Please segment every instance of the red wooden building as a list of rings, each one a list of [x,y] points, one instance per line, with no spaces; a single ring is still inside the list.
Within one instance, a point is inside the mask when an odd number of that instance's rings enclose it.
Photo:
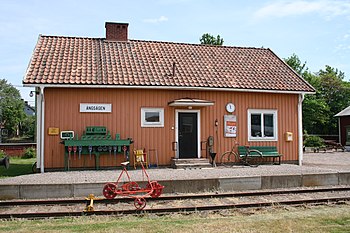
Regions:
[[[229,149],[236,140],[242,145],[274,145],[283,155],[283,163],[302,163],[302,103],[304,95],[314,92],[314,88],[293,71],[288,65],[269,49],[206,45],[152,41],[132,40],[128,38],[128,23],[106,23],[106,38],[92,38],[49,36],[40,35],[23,82],[25,86],[35,87],[38,118],[38,165],[43,173],[45,169],[62,169],[64,165],[64,150],[59,134],[51,132],[72,130],[81,136],[87,126],[105,126],[111,131],[111,135],[120,134],[121,138],[133,138],[135,148],[153,149],[157,151],[160,165],[169,165],[172,158],[199,158],[206,157],[205,142],[210,135],[214,137],[214,150],[219,154]],[[100,167],[118,166],[123,159],[120,155],[115,161],[108,156],[101,156]],[[73,159],[71,166],[78,168],[83,166],[82,161]],[[94,160],[86,162],[85,166],[94,167]],[[81,108],[95,109],[95,111],[85,111]],[[288,132],[290,138],[285,137]]]
[[[350,106],[349,106],[334,116],[337,117],[338,117],[339,133],[339,141],[342,145],[350,148]]]

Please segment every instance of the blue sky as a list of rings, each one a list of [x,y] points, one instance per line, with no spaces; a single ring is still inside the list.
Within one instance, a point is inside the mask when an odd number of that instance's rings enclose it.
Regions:
[[[39,34],[48,35],[73,36],[105,38],[104,22],[129,22],[129,38],[134,39],[194,43],[198,43],[202,34],[207,33],[214,35],[219,34],[224,40],[225,46],[262,47],[269,48],[282,58],[286,58],[295,53],[302,61],[306,61],[310,71],[316,72],[328,65],[345,72],[346,80],[350,79],[350,1],[324,0],[237,0],[233,1],[225,0],[210,1],[206,0],[131,0],[127,1],[113,0],[96,1],[88,0],[62,0],[58,1],[38,0],[0,0],[0,77],[5,79],[21,91],[22,97],[34,104],[28,94],[31,89],[22,87],[22,80],[25,73]]]

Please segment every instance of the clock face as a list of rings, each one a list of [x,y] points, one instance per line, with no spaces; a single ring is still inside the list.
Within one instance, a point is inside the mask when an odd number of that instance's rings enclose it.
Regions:
[[[228,103],[226,106],[226,108],[227,112],[231,113],[235,111],[235,105],[232,103]]]

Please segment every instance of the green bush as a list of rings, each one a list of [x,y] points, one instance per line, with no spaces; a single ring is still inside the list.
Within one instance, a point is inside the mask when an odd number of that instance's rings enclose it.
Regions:
[[[36,157],[36,149],[32,147],[29,148],[28,148],[24,151],[24,155],[22,157],[23,159],[34,158]]]
[[[0,150],[0,158],[2,158],[6,156],[6,153],[2,150]]]
[[[320,147],[325,145],[324,142],[324,140],[318,136],[307,136],[304,142],[304,145],[307,147]]]

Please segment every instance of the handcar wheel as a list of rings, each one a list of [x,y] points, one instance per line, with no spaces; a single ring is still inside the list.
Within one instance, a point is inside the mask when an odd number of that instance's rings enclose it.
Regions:
[[[116,184],[112,183],[108,183],[104,186],[103,191],[103,195],[108,199],[113,199],[115,198],[117,194],[116,192],[117,188]]]
[[[153,181],[153,183],[152,181],[150,186],[149,182],[146,187],[146,188],[151,190],[153,187],[153,191],[150,194],[150,195],[152,198],[156,198],[160,196],[162,193],[162,189],[163,191],[164,186],[160,185],[157,181]]]
[[[140,197],[141,198],[135,198],[134,203],[134,205],[137,210],[141,210],[145,208],[146,204],[146,200],[144,198]]]
[[[162,189],[156,188],[158,189],[154,189],[152,193],[149,195],[153,198],[156,198],[160,196],[162,193]]]

